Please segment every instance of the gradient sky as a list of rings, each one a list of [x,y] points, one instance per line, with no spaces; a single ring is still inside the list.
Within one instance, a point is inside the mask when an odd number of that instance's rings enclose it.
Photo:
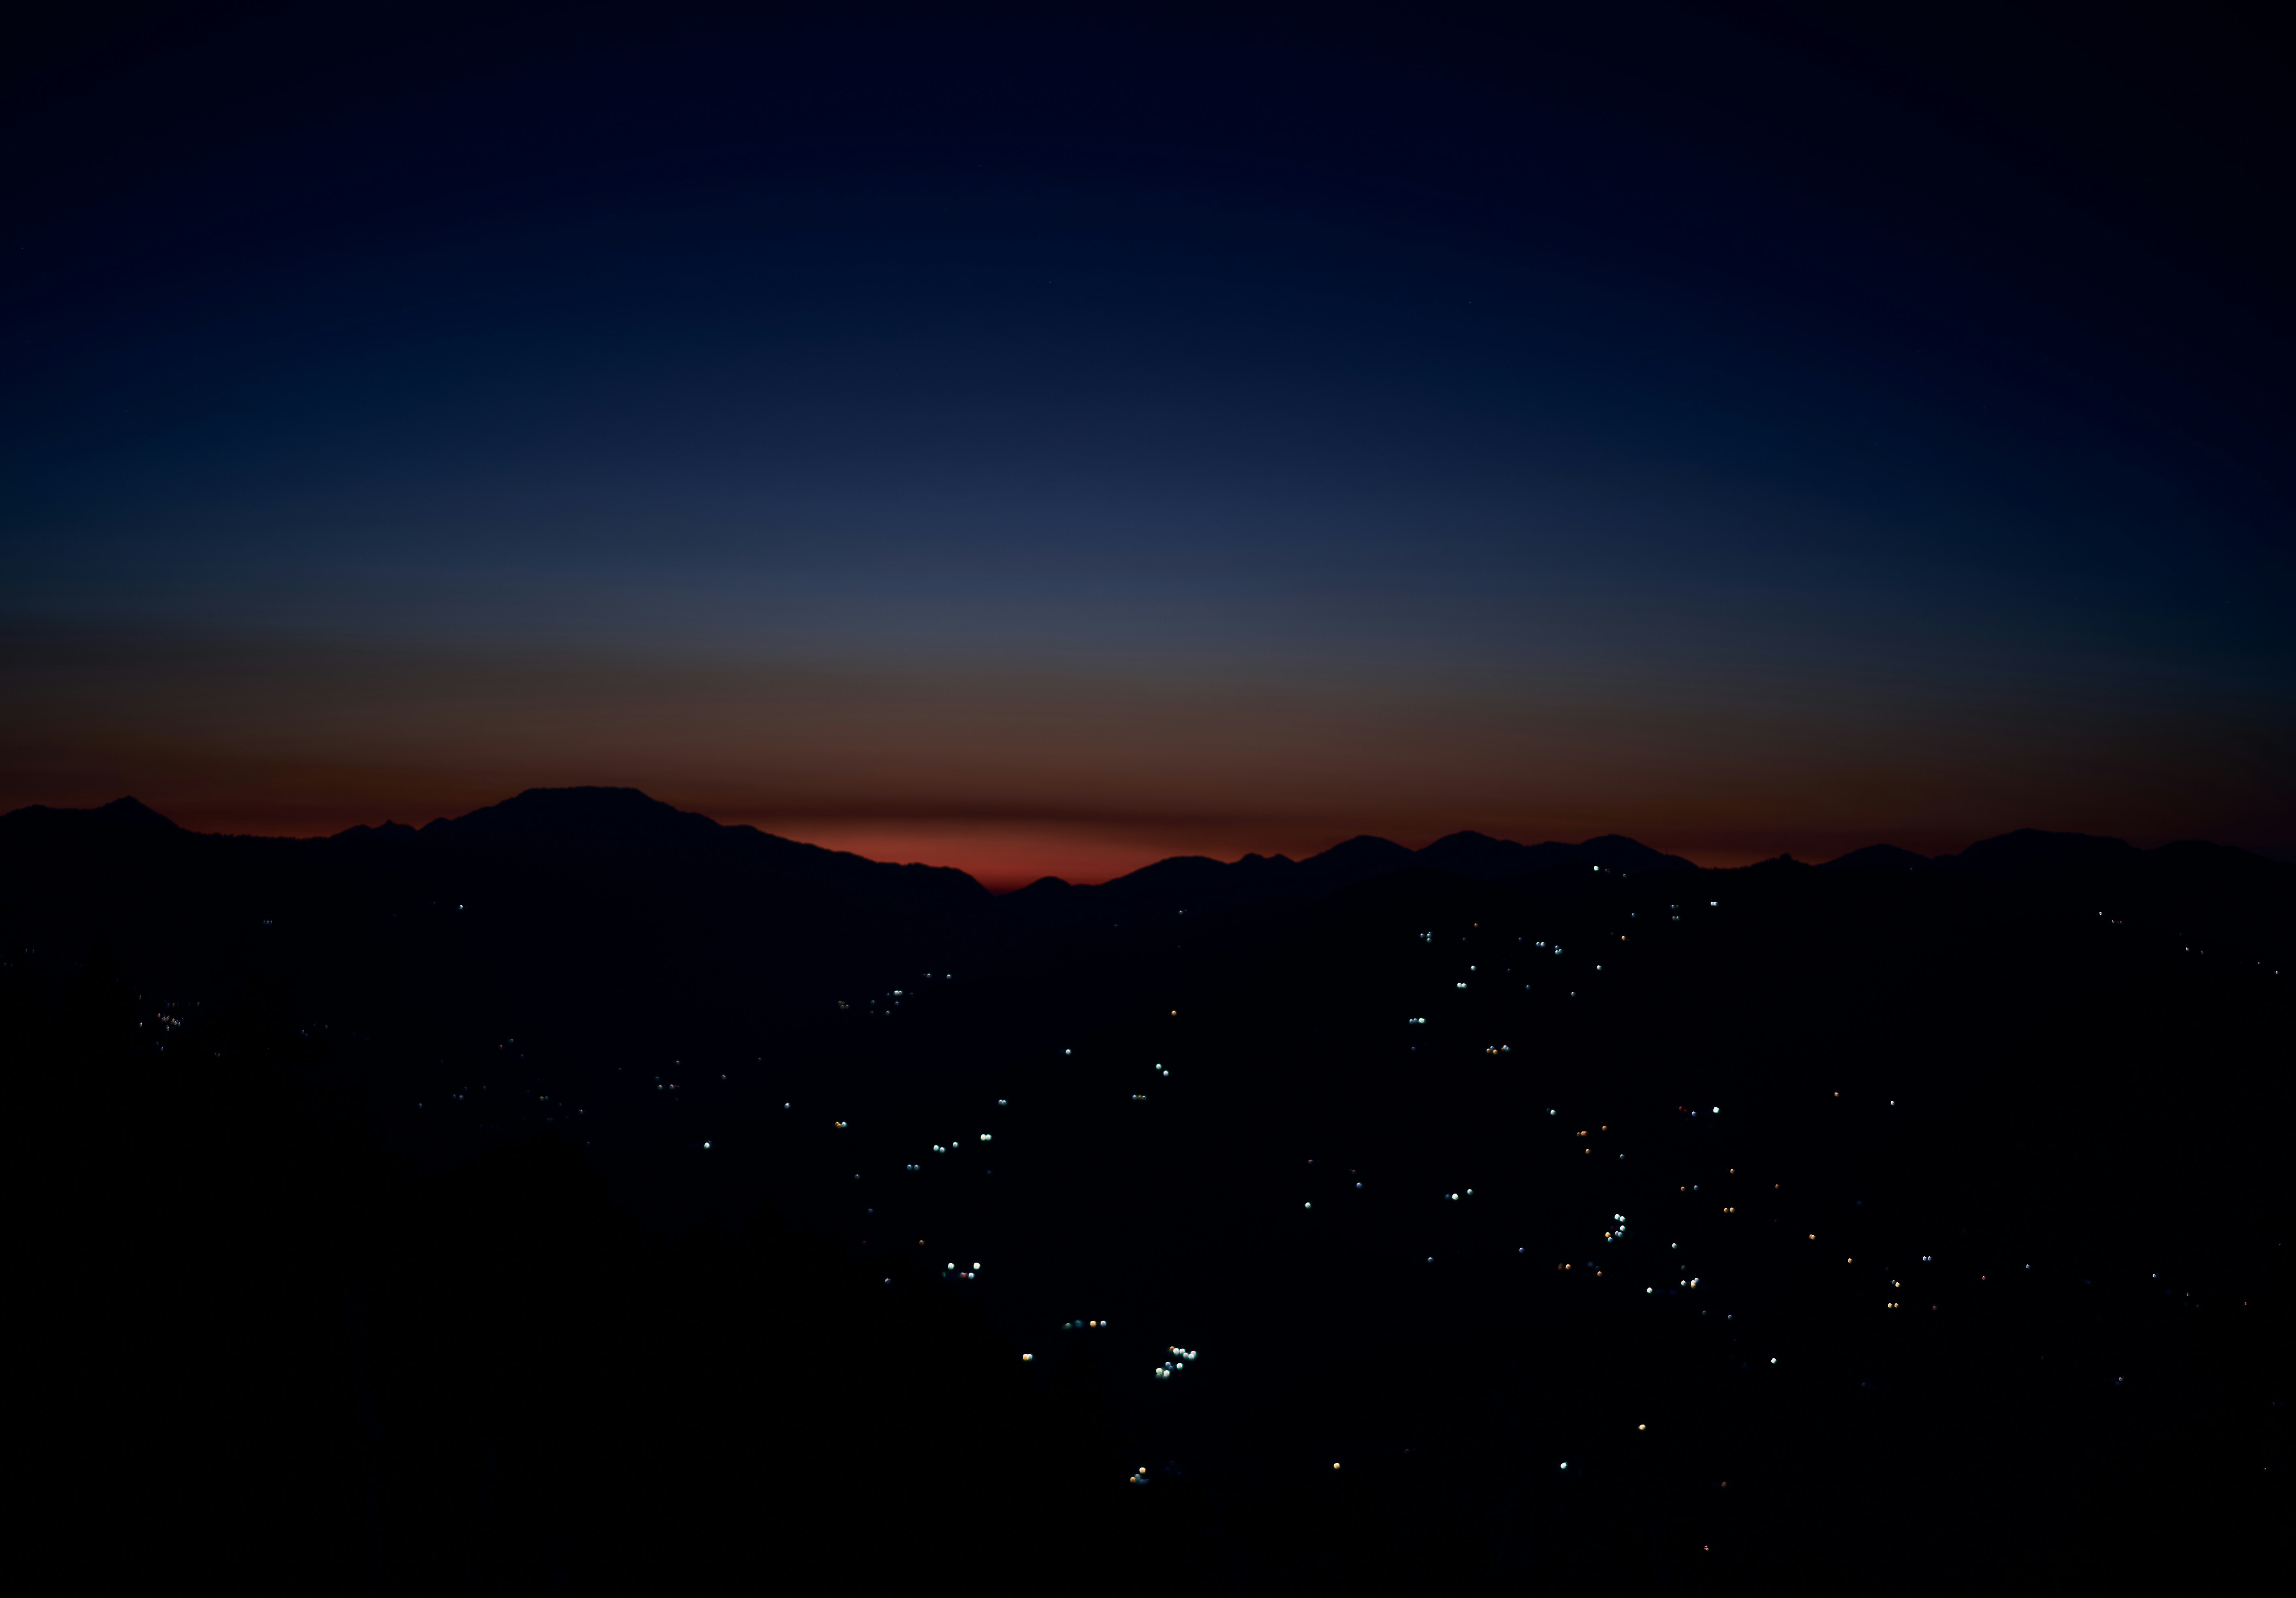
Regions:
[[[0,808],[136,796],[196,828],[291,834],[461,811],[532,785],[624,783],[718,817],[881,855],[962,865],[994,883],[1107,876],[1169,853],[1308,852],[1361,830],[1417,844],[1464,826],[1529,841],[1618,830],[1710,864],[1889,841],[1935,852],[2021,825],[2296,847],[2295,407],[2296,193],[2284,45],[2199,7],[2143,23],[2106,10],[1616,6],[1448,24],[1325,9],[1180,28],[1163,8],[916,18],[854,6],[800,23],[649,5],[642,17],[463,6],[90,9],[11,49],[0,269]]]

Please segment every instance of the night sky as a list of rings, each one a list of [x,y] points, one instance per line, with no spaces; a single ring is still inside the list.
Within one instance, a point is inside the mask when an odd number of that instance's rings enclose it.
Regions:
[[[617,17],[487,7],[83,8],[7,47],[0,299],[0,809],[137,797],[193,828],[294,835],[459,812],[535,785],[612,783],[795,837],[969,869],[993,885],[1110,876],[1172,853],[1309,852],[1362,831],[1418,845],[1462,827],[1533,842],[1617,830],[1711,866],[1885,841],[1932,853],[2021,826],[2296,848],[2296,181],[2286,43],[2207,8],[1683,8],[1616,4],[1488,20],[1308,9],[1182,27],[1168,7],[916,16],[837,5],[797,21],[643,5]]]

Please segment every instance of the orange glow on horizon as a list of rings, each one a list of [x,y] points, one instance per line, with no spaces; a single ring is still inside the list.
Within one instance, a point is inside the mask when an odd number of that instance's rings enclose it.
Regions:
[[[775,825],[759,820],[759,829],[878,861],[951,867],[964,871],[996,893],[1009,892],[1051,875],[1078,885],[1110,880],[1174,854],[1208,852],[1200,846],[1181,842],[1167,848],[1132,834],[1108,834],[1069,827],[890,821],[794,821]]]
[[[682,811],[879,861],[955,868],[997,894],[1011,892],[1049,875],[1078,885],[1104,882],[1174,856],[1198,855],[1231,862],[1250,853],[1305,859],[1362,832],[1417,848],[1455,830],[1472,829],[1528,844],[1551,840],[1575,843],[1612,830],[1709,869],[1733,869],[1788,853],[1805,862],[1820,863],[1870,843],[1889,843],[1926,854],[1953,853],[1978,838],[2012,830],[2021,820],[1958,835],[1884,825],[1854,832],[1836,823],[1818,832],[1767,832],[1733,817],[1726,828],[1702,828],[1693,815],[1620,817],[1604,826],[1582,816],[1512,825],[1479,817],[1368,817],[1357,826],[1287,817],[1012,817],[844,816],[762,811],[704,794],[637,785]],[[254,793],[241,784],[148,783],[6,795],[0,811],[28,803],[88,809],[129,794],[189,831],[266,836],[314,837],[392,820],[419,828],[438,816],[458,816],[513,796],[517,786],[481,788],[467,781],[359,781],[373,773],[293,773],[306,780]],[[2172,839],[2139,834],[2128,841],[2148,848]]]

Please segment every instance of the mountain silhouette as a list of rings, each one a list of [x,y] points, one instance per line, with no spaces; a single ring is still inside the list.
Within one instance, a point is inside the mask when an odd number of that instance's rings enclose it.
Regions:
[[[953,868],[883,862],[782,837],[743,824],[726,826],[699,813],[682,811],[635,788],[583,787],[527,790],[512,798],[453,819],[435,820],[419,830],[420,841],[470,853],[541,862],[583,862],[594,868],[726,872],[826,889],[860,900],[918,911],[962,913],[985,905],[988,892],[967,874]]]
[[[1823,868],[1829,869],[1898,869],[1922,871],[1931,869],[1934,862],[1928,857],[1890,844],[1873,844],[1854,851],[1823,863]]]
[[[1531,845],[1458,832],[1422,851],[1362,836],[1307,857],[1173,858],[1095,887],[1044,879],[1000,900],[961,873],[877,862],[687,813],[630,788],[537,789],[419,829],[392,821],[302,841],[189,833],[135,802],[0,816],[0,1014],[37,1173],[32,1229],[78,1259],[46,1301],[57,1428],[106,1504],[119,1502],[117,1437],[175,1438],[164,1503],[188,1527],[236,1515],[255,1546],[279,1544],[290,1512],[335,1536],[354,1570],[379,1524],[413,1592],[580,1564],[628,1586],[713,1587],[668,1560],[850,1580],[851,1547],[891,1525],[934,1558],[1011,1504],[1016,1545],[1161,1550],[1181,1573],[1142,1590],[1263,1590],[1257,1563],[1310,1572],[1349,1559],[1382,1591],[1423,1545],[1562,1548],[1557,1569],[1608,1571],[1610,1527],[1697,1525],[1659,1590],[1696,1590],[1710,1524],[1751,1550],[1746,1592],[1844,1591],[1830,1568],[1810,1576],[1746,1479],[1902,1566],[1900,1503],[1938,1531],[1916,1583],[2093,1545],[2090,1523],[1982,1510],[2144,1446],[2175,1457],[2189,1505],[2245,1490],[2279,1337],[2248,1303],[2267,1251],[2286,1075],[2275,1068],[2296,870],[2219,846],[2007,833],[1939,863],[1882,844],[1832,862],[1698,871],[1621,836]],[[1658,1468],[1619,1410],[1664,1378],[1649,1437],[1715,1468]],[[2136,1475],[2092,1520],[2114,1530],[2158,1479]],[[1571,1372],[1531,1406],[1505,1396],[1537,1371]],[[1426,1590],[1481,1591],[1482,1563]]]
[[[2008,872],[2101,866],[2109,868],[2130,863],[2142,853],[2121,839],[2074,833],[2023,828],[1972,844],[1957,855],[1940,857],[1940,863],[1963,871]]]
[[[452,819],[437,819],[420,829],[425,836],[466,842],[486,837],[578,844],[591,846],[656,847],[693,841],[722,828],[710,818],[682,811],[635,788],[587,786],[560,788],[529,788],[509,799]]]
[[[192,926],[269,924],[283,905],[319,918],[355,917],[414,894],[426,904],[517,904],[529,931],[500,965],[538,970],[557,962],[562,984],[620,960],[625,968],[716,972],[745,993],[868,986],[861,973],[1004,958],[1030,941],[1073,928],[1136,929],[1165,918],[1283,910],[1397,874],[1432,873],[1488,885],[1523,884],[1596,869],[1605,877],[1701,869],[1620,834],[1530,845],[1462,830],[1415,851],[1381,837],[1359,835],[1303,860],[1251,853],[1230,863],[1198,855],[1168,858],[1098,885],[1046,877],[1000,898],[955,868],[878,861],[683,811],[632,787],[540,788],[417,828],[390,820],[318,839],[237,837],[189,832],[130,796],[86,811],[33,805],[0,817],[0,859],[25,926],[144,927],[158,943],[220,959],[221,939],[191,935]],[[2128,902],[2183,921],[2231,928],[2246,942],[2267,937],[2295,868],[2221,845],[2189,841],[2144,851],[2119,839],[2026,828],[1986,839],[1935,860],[1875,844],[1828,862],[1830,873],[1887,869],[1944,879],[2112,884]]]
[[[1489,884],[1510,881],[1562,868],[1595,868],[1624,875],[1652,870],[1696,871],[1695,864],[1620,835],[1604,835],[1575,845],[1554,842],[1527,845],[1463,830],[1415,852],[1385,838],[1362,834],[1301,861],[1250,853],[1230,864],[1201,856],[1172,857],[1097,885],[1071,885],[1055,877],[1045,877],[1006,897],[1007,914],[1026,925],[1117,925],[1185,912],[1201,914],[1318,899],[1397,872],[1430,869]]]
[[[1575,862],[1580,856],[1575,846],[1551,842],[1531,846],[1494,838],[1479,832],[1464,831],[1446,836],[1417,853],[1422,863],[1486,882],[1496,882],[1531,871]]]
[[[355,841],[369,839],[396,840],[404,838],[412,839],[419,830],[408,825],[388,820],[378,826],[357,824],[332,836],[331,841]]]
[[[0,820],[17,839],[123,839],[138,836],[146,838],[184,832],[176,823],[129,795],[84,811],[33,804],[6,814]]]
[[[1302,881],[1310,885],[1312,891],[1330,892],[1412,866],[1418,859],[1411,850],[1387,839],[1361,834],[1300,862],[1299,869]]]

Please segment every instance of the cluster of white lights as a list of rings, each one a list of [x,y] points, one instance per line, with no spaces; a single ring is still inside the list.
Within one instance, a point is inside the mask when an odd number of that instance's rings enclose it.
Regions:
[[[1167,1380],[1184,1370],[1188,1363],[1192,1363],[1199,1357],[1197,1352],[1173,1346],[1167,1350],[1170,1357],[1155,1368],[1154,1374],[1156,1380]]]

